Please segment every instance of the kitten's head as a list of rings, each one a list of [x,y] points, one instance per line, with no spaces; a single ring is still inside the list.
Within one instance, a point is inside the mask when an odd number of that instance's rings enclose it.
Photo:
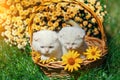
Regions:
[[[57,33],[53,31],[47,30],[43,30],[33,33],[33,37],[32,46],[34,50],[35,48],[35,50],[40,52],[40,53],[44,55],[54,53],[55,50],[59,47],[59,43],[57,35]]]
[[[59,39],[63,46],[67,49],[76,49],[80,47],[83,41],[84,35],[85,37],[85,31],[83,29],[76,27],[64,27],[64,29],[63,27],[59,33]]]

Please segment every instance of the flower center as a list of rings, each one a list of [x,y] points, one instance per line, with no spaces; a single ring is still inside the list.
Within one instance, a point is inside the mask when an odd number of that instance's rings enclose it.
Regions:
[[[69,57],[68,62],[70,65],[74,65],[75,63],[75,59],[71,58],[70,59]]]
[[[94,57],[95,53],[93,50],[91,53]]]

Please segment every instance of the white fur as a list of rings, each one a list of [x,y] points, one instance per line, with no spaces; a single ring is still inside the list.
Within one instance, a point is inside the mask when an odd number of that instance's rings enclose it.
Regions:
[[[74,22],[74,25],[72,20],[72,27],[67,27],[69,26],[62,28],[59,32],[59,39],[62,45],[63,54],[67,53],[67,51],[71,49],[75,50],[79,50],[77,51],[82,50],[80,48],[82,47],[82,43],[84,43],[84,40],[83,39],[85,35],[85,31],[81,28],[79,27],[77,23]],[[71,24],[71,21],[70,22]]]
[[[44,60],[49,59],[51,57],[57,57],[55,58],[60,59],[62,55],[62,52],[60,43],[58,39],[57,33],[53,31],[47,30],[43,30],[33,33],[33,37],[32,46],[34,50],[40,52],[41,56],[41,59]]]

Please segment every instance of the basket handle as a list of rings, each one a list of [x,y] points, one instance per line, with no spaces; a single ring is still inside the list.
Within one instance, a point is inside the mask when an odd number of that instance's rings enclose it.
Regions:
[[[33,30],[32,27],[33,19],[35,15],[31,15],[30,20],[28,24],[28,32],[30,36],[30,47],[32,44]]]
[[[34,15],[35,11],[38,11],[39,9],[39,7],[35,6],[33,11],[30,17],[30,20],[28,24],[28,33],[30,36],[30,47],[32,45],[32,41],[33,33],[32,22],[33,24],[33,18],[35,17],[35,13]]]

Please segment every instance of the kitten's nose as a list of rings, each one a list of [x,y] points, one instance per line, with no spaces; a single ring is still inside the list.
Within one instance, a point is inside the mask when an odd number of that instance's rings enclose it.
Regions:
[[[46,50],[46,53],[48,53],[48,50]]]
[[[50,50],[46,49],[46,53],[50,52],[48,51]]]
[[[72,46],[70,46],[69,49],[72,49]]]
[[[73,47],[69,47],[70,51],[72,48]]]

